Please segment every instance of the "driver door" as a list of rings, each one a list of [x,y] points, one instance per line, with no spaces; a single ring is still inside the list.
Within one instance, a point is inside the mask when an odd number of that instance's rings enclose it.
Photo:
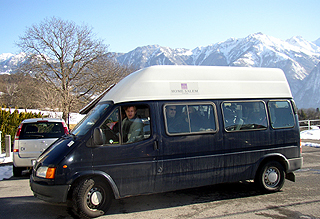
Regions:
[[[125,118],[123,107],[116,107],[100,126],[100,128],[103,134],[103,144],[93,148],[93,167],[94,171],[101,171],[109,175],[115,183],[119,191],[121,197],[132,195],[144,194],[153,192],[154,188],[155,172],[158,152],[154,147],[155,137],[154,133],[155,129],[153,125],[154,117],[152,107],[152,105],[141,104],[139,105],[135,105],[137,109],[137,116],[143,124],[143,135],[133,142],[127,143],[122,140],[122,122]]]

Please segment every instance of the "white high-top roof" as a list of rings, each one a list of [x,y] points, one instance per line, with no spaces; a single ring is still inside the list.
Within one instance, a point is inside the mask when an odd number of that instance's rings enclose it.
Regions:
[[[192,99],[221,99],[266,98],[293,98],[285,76],[282,70],[274,68],[233,67],[201,66],[152,66],[133,73],[123,79],[104,95],[101,101],[112,101],[116,103],[131,101],[154,100],[169,100]]]

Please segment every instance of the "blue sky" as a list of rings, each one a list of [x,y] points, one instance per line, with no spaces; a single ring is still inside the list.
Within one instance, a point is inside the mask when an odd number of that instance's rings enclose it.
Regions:
[[[77,25],[85,24],[92,27],[97,37],[104,40],[105,44],[109,45],[109,52],[129,52],[137,47],[156,44],[173,48],[182,48],[193,49],[199,46],[205,46],[232,38],[243,38],[253,33],[260,32],[284,40],[288,39],[294,36],[301,36],[308,41],[314,41],[320,37],[320,0],[222,0],[218,1],[210,0],[91,0],[0,0],[0,53],[19,53],[19,49],[15,44],[24,33],[27,27],[41,22],[45,19],[54,16],[65,20],[74,21]]]

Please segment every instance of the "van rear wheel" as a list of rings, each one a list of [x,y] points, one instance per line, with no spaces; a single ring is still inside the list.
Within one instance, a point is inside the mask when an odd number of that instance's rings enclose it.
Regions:
[[[88,178],[83,180],[77,185],[73,191],[72,198],[72,206],[73,212],[81,218],[91,218],[98,217],[104,215],[109,208],[111,204],[112,198],[112,194],[110,189],[108,185],[104,182],[98,178]]]
[[[280,191],[284,184],[285,176],[284,168],[283,167],[279,162],[275,161],[270,161],[265,164],[262,167],[257,173],[255,181],[260,188],[263,192],[275,192]]]

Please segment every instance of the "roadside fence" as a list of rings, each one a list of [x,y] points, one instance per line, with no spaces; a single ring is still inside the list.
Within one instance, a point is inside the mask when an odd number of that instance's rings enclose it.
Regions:
[[[299,121],[300,131],[307,130],[313,129],[311,128],[314,126],[320,127],[320,119],[315,119],[317,120],[303,120]]]

